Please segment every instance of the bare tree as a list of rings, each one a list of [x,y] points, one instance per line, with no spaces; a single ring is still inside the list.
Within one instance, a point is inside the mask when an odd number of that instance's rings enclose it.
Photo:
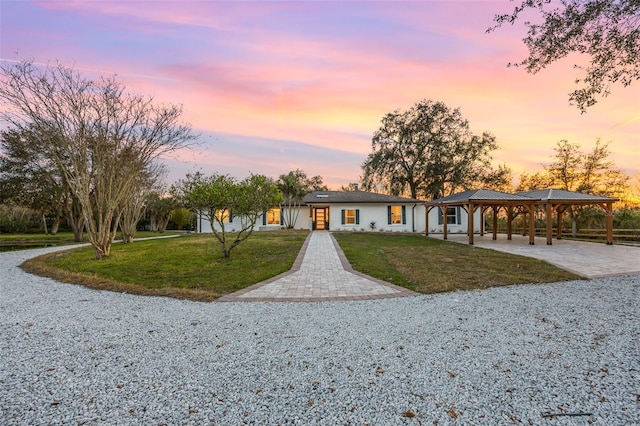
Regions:
[[[621,197],[629,188],[628,182],[629,178],[619,169],[615,167],[614,162],[609,159],[610,152],[607,144],[597,140],[591,152],[583,153],[579,144],[564,140],[560,140],[554,149],[555,153],[552,157],[552,162],[544,166],[544,172],[537,172],[531,175],[527,174],[521,175],[518,190],[529,190],[553,188],[613,197]],[[581,207],[570,207],[568,211],[572,224],[572,235],[576,237],[578,230],[578,220],[585,209]]]
[[[1,69],[0,98],[3,104],[0,116],[19,129],[31,123],[39,131],[56,135],[57,144],[42,144],[43,154],[57,163],[81,206],[88,237],[98,259],[109,255],[126,200],[136,188],[138,178],[160,155],[184,147],[194,138],[189,127],[178,123],[183,108],[173,105],[155,105],[152,98],[126,93],[124,86],[111,77],[95,81],[84,78],[79,72],[61,65],[39,67],[31,61],[24,61]]]
[[[166,176],[166,169],[157,163],[149,166],[147,170],[139,176],[136,187],[129,195],[125,201],[120,222],[120,227],[124,243],[132,243],[137,229],[138,223],[145,213],[145,209],[152,196],[157,189],[163,176]]]

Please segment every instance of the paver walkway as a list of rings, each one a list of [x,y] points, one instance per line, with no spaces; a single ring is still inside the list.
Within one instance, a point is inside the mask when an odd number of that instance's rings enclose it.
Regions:
[[[305,242],[292,269],[285,273],[266,281],[254,285],[234,293],[221,297],[218,301],[317,301],[340,300],[358,300],[418,295],[416,293],[401,287],[373,278],[353,270],[333,236],[329,232],[321,231],[313,231]]]
[[[512,240],[508,240],[506,234],[498,234],[496,240],[492,240],[492,234],[485,234],[484,236],[474,235],[474,245],[476,246],[544,260],[554,265],[587,278],[594,278],[621,275],[640,274],[640,247],[624,245],[608,245],[601,243],[554,239],[551,246],[546,244],[546,238],[540,237],[535,237],[535,245],[528,245],[528,236],[513,235]],[[468,236],[464,234],[448,234],[448,241],[468,244]],[[442,239],[442,234],[430,234],[429,237]]]

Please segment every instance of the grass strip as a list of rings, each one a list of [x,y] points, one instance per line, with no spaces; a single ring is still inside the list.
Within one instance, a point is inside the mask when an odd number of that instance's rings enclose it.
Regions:
[[[457,243],[433,239],[413,234],[367,233],[333,233],[354,269],[369,275],[421,293],[435,293],[459,290],[469,290],[517,284],[557,282],[584,278],[540,260]]]

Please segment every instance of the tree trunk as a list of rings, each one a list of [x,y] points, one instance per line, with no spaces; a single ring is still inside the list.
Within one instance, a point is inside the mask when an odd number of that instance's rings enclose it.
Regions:
[[[51,227],[51,231],[50,231],[52,235],[56,235],[58,232],[60,224],[60,220],[61,221],[59,216],[56,216],[53,222]]]
[[[65,217],[74,234],[74,242],[83,242],[83,234],[85,225],[85,221],[81,206],[80,206],[78,201],[73,197],[71,195],[65,204],[64,211]]]
[[[71,226],[74,234],[74,241],[77,242],[83,242],[84,224],[82,224],[79,228],[76,224],[76,226]]]
[[[571,219],[572,227],[572,237],[575,238],[577,237],[578,230],[577,217],[574,211],[573,207],[569,208],[569,215]]]
[[[96,245],[94,246],[95,250],[95,256],[96,260],[100,260],[105,257],[108,257],[110,254],[110,250],[111,244],[109,243],[101,243],[103,244]]]
[[[44,229],[44,233],[47,234],[48,234],[47,224],[45,215],[43,212],[42,216],[42,220]]]

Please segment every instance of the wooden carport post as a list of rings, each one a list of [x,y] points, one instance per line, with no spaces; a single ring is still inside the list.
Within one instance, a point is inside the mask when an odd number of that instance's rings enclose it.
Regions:
[[[493,205],[491,206],[493,215],[492,226],[493,230],[492,237],[493,240],[497,240],[497,229],[498,221],[497,214],[499,210],[499,208],[497,205]]]
[[[553,217],[553,213],[552,204],[548,201],[545,205],[546,232],[546,245],[552,245],[553,229],[552,230]]]
[[[472,245],[474,244],[474,218],[473,220],[474,212],[474,204],[469,202],[468,207],[468,228],[469,244]]]
[[[610,203],[606,203],[606,234],[607,232],[606,240],[606,244],[609,245],[613,245],[613,223],[612,204],[614,203],[608,202]]]
[[[561,205],[558,205],[556,209],[557,215],[557,226],[556,239],[561,240],[562,238],[562,216],[564,212],[565,208],[565,207]]]
[[[426,207],[425,205],[425,236],[428,236],[429,234],[429,213],[431,209],[431,207]]]
[[[535,243],[535,204],[532,203],[528,205],[529,213],[529,245],[534,245]]]
[[[443,218],[443,239],[447,241],[448,236],[447,231],[448,224],[447,223],[447,214],[448,206],[446,205],[443,207],[439,207],[441,211]]]
[[[512,230],[513,210],[513,206],[507,206],[507,234],[508,234],[507,238],[508,240],[512,240]]]

